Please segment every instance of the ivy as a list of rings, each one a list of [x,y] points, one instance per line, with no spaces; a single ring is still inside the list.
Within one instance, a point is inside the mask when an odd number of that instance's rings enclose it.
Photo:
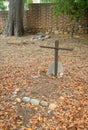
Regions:
[[[0,0],[0,10],[5,10],[6,8],[7,7],[3,4],[3,0]]]
[[[29,3],[32,3],[32,0],[25,0],[25,7],[27,10]]]
[[[81,18],[85,16],[85,13],[88,9],[88,0],[54,0],[58,3],[52,8],[54,8],[53,15],[63,14],[66,15],[66,14],[71,16],[69,17],[73,20],[76,20],[77,21]]]

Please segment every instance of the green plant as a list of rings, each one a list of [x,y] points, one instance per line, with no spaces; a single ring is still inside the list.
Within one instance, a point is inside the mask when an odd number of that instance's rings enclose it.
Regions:
[[[3,4],[3,0],[0,0],[0,10],[5,10],[6,8],[7,7]]]
[[[25,8],[28,8],[29,3],[32,3],[32,0],[25,0]]]
[[[83,17],[85,16],[85,12],[87,11],[88,13],[88,0],[54,0],[58,3],[54,6],[54,10],[53,14],[55,15],[62,14],[66,15],[64,14],[70,15],[70,19],[72,20],[76,20],[77,21]]]

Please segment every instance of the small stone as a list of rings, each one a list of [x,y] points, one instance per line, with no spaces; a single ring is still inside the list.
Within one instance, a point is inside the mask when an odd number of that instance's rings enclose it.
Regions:
[[[53,110],[58,106],[56,104],[52,103],[49,105],[49,109],[52,110]]]
[[[14,99],[17,95],[17,92],[16,91],[12,92],[13,95],[12,96]]]
[[[48,106],[48,102],[44,101],[42,101],[41,100],[40,105],[47,107]]]
[[[17,95],[17,91],[15,91],[11,93],[14,95]]]
[[[39,105],[39,100],[36,99],[32,99],[30,100],[31,104],[35,105]]]
[[[38,32],[37,35],[41,35],[44,36],[46,35],[42,32]]]
[[[38,75],[35,75],[31,77],[35,79],[38,78],[40,77]]]
[[[46,35],[45,38],[46,39],[51,38],[51,36],[50,35]]]
[[[28,97],[23,97],[22,101],[25,103],[26,103],[30,102],[30,98]]]
[[[20,103],[21,101],[21,99],[20,98],[16,98],[16,101]]]
[[[63,75],[62,71],[60,74],[60,77],[64,76]]]

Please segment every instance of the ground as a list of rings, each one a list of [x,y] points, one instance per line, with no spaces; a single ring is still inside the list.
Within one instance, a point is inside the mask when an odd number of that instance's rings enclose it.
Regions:
[[[40,40],[31,40],[36,35],[26,35],[20,38],[12,37],[8,37],[0,36],[0,130],[88,130],[88,73],[88,37],[80,36],[75,36],[73,39],[68,36],[51,36],[51,38],[42,41]],[[62,62],[64,70],[62,77],[58,78],[51,76],[47,76],[46,73],[48,69],[49,64],[54,60],[54,50],[48,49],[40,48],[40,45],[54,46],[55,40],[59,39],[60,47],[73,48],[73,51],[59,51],[59,58],[58,60]],[[17,100],[17,98],[21,99],[25,96],[36,99],[40,101],[43,100],[48,102],[48,106],[44,107],[40,105],[34,105]],[[49,105],[53,103],[58,106],[54,109],[49,109]],[[16,92],[17,95],[13,94]]]

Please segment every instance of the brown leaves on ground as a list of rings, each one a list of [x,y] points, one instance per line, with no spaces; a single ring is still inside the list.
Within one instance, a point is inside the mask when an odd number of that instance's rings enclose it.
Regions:
[[[41,49],[39,46],[41,45],[54,46],[55,37],[48,39],[44,41],[34,41],[32,45],[31,36],[26,36],[21,38],[7,37],[0,37],[0,130],[88,130],[88,44],[83,44],[86,40],[81,37],[72,39],[59,37],[60,41],[60,46],[68,48],[73,47],[74,50],[71,52],[63,51],[59,51],[59,59],[62,63],[64,68],[64,74],[62,78],[57,78],[50,76],[46,76],[46,72],[50,63],[54,58],[54,51],[50,49]],[[40,105],[36,106],[29,103],[25,104],[21,101],[22,102],[17,102],[16,97],[21,99],[26,96],[28,96],[31,98],[35,98],[39,100],[46,100],[49,104],[54,103],[58,106],[53,110],[49,110],[49,106],[43,107]],[[25,42],[26,44],[22,44]]]

